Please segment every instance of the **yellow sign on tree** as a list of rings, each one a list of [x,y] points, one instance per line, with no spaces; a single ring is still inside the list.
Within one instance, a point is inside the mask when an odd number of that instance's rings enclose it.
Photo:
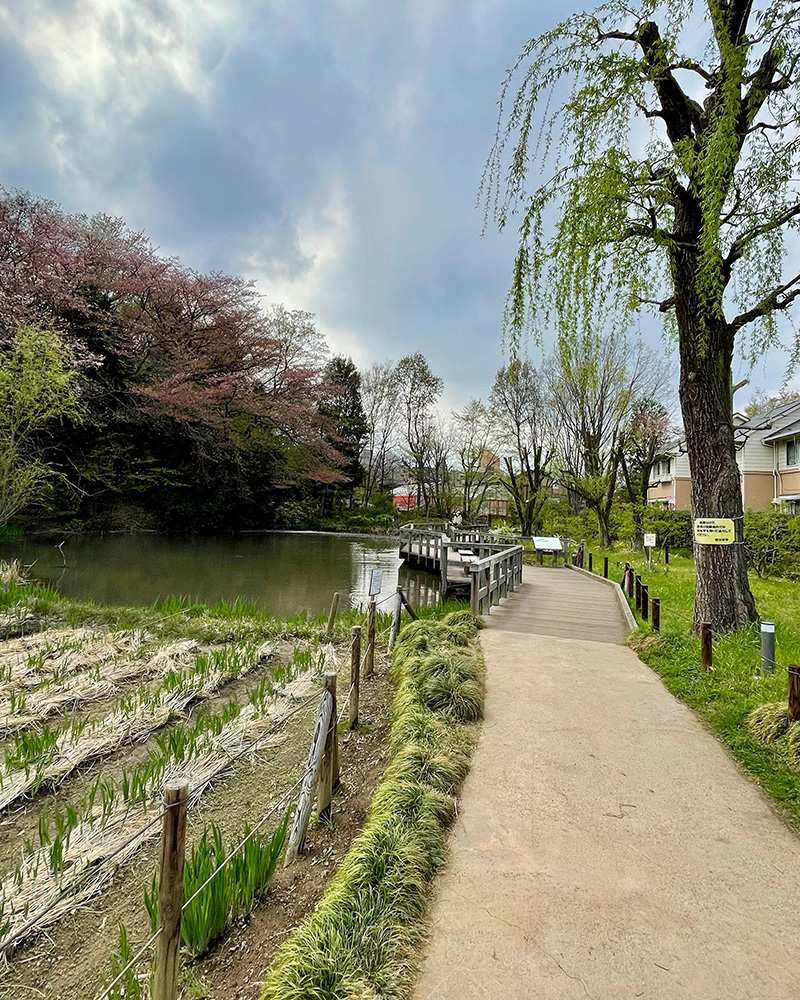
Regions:
[[[693,522],[694,530],[694,539],[696,543],[708,545],[729,545],[735,542],[734,522],[732,518],[698,518]]]

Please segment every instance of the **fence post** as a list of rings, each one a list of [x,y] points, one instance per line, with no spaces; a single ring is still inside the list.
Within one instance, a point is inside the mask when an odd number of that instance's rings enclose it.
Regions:
[[[332,720],[335,728],[334,698],[330,685],[335,689],[335,673],[325,674],[325,688],[317,715],[305,773],[286,850],[285,867],[291,864],[302,851],[304,844],[313,801],[313,795],[323,761],[324,751],[329,738]],[[338,766],[338,758],[334,763],[333,772]]]
[[[712,632],[710,624],[703,621],[700,625],[701,663],[705,670],[711,670],[713,663]]]
[[[326,635],[329,639],[332,636],[333,632],[334,623],[338,607],[339,599],[339,592],[334,592],[331,605],[327,627]]]
[[[608,556],[604,556],[604,566],[603,575],[605,579],[608,579],[609,569],[609,560]]]
[[[664,559],[665,565],[669,565],[669,544],[664,544]]]
[[[357,726],[359,715],[360,683],[361,637],[361,626],[353,626],[351,632],[352,636],[351,647],[351,688],[349,698],[349,722],[351,731]]]
[[[418,620],[418,616],[412,607],[407,599],[405,594],[402,588],[398,588],[401,601],[403,606],[404,606],[412,620],[416,621]]]
[[[152,989],[153,1000],[173,1000],[177,997],[181,915],[183,900],[183,880],[189,783],[186,779],[165,785],[164,792],[164,804],[167,808],[163,817],[160,866],[158,916],[161,932],[156,942]]]
[[[588,558],[588,566],[589,572],[593,572],[593,554],[589,551]]]
[[[652,598],[652,628],[654,632],[659,633],[660,631],[660,605],[661,603],[659,598]]]
[[[790,722],[800,721],[800,666],[794,664],[788,666],[788,716]]]
[[[632,583],[630,579],[630,574],[631,570],[630,563],[626,561],[623,576],[623,590],[628,597],[632,596]]]
[[[642,589],[641,577],[638,573],[635,576],[635,606],[637,611],[641,611],[641,587]]]
[[[648,621],[649,615],[649,589],[648,585],[642,585],[641,590],[641,613],[644,621]]]
[[[388,651],[392,650],[399,631],[402,611],[402,599],[401,601],[402,588],[397,585],[396,592],[396,600],[391,627],[388,645]]]
[[[370,597],[368,610],[367,643],[368,643],[364,673],[365,677],[371,676],[374,670],[375,638],[376,602],[375,597]]]
[[[470,609],[472,614],[477,617],[480,613],[478,597],[479,584],[479,574],[476,570],[473,565],[470,565],[470,576],[471,580],[470,591]]]
[[[317,785],[317,810],[320,817],[329,815],[333,789],[339,782],[338,739],[336,692],[337,682],[337,676],[335,672],[327,672],[324,679],[324,692],[330,692],[332,699],[331,716],[326,737]]]
[[[760,626],[761,640],[761,664],[762,674],[768,674],[773,672],[775,660],[775,626],[774,622],[762,621]]]

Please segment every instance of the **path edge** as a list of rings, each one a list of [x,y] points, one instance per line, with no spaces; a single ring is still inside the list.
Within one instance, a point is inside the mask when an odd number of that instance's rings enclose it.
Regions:
[[[633,631],[637,629],[637,623],[629,604],[619,583],[611,579],[599,576],[594,573],[579,567],[568,565],[568,569],[575,571],[595,581],[614,588],[622,614],[629,631]]]

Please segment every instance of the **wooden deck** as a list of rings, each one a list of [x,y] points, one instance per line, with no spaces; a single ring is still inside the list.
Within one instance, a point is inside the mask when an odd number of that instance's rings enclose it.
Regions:
[[[484,617],[485,627],[509,632],[535,634],[612,643],[624,643],[629,630],[613,587],[567,568],[527,566],[523,567],[523,584]]]

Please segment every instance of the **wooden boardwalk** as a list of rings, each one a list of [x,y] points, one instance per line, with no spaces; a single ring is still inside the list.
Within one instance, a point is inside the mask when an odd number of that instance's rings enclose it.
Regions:
[[[534,634],[623,644],[630,630],[622,611],[615,589],[597,578],[592,579],[585,575],[564,567],[542,567],[525,565],[523,569],[523,584],[484,617],[485,627],[509,632]]]

